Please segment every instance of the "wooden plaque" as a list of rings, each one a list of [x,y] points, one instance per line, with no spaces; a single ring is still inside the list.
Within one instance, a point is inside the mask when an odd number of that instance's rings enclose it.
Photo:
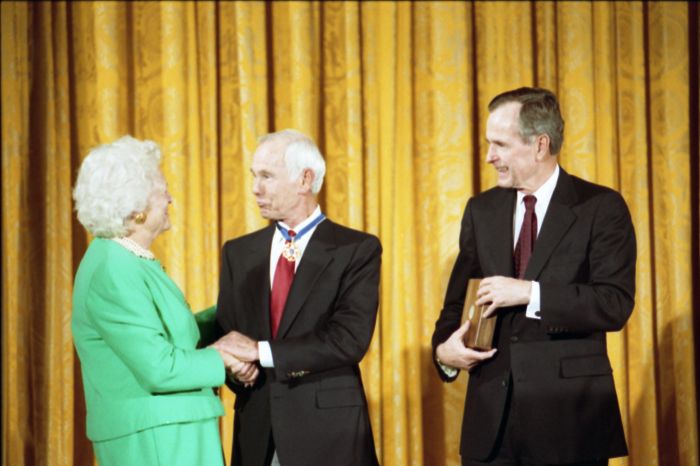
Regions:
[[[468,286],[464,304],[462,323],[469,319],[472,323],[464,337],[464,345],[470,348],[480,350],[488,350],[492,349],[496,320],[495,316],[488,318],[484,318],[483,315],[488,306],[484,305],[478,306],[475,303],[477,299],[477,292],[481,279],[469,279]]]

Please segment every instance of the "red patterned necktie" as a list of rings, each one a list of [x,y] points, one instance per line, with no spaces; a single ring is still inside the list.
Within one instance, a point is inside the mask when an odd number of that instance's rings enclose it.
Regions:
[[[527,195],[522,199],[525,204],[525,213],[517,244],[515,248],[514,254],[515,276],[520,279],[523,279],[530,257],[531,257],[537,235],[537,219],[534,208],[537,200],[535,196]]]
[[[284,254],[280,254],[275,271],[271,293],[270,306],[270,318],[272,339],[276,338],[282,316],[291,285],[295,274],[295,260],[290,260],[286,258]],[[288,231],[289,236],[293,238],[297,234],[292,230]],[[291,241],[286,241],[285,246],[289,245]]]

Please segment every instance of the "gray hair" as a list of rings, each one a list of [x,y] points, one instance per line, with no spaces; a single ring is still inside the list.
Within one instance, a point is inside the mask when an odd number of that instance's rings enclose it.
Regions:
[[[490,113],[506,103],[517,102],[522,104],[519,115],[520,136],[524,142],[531,143],[533,136],[544,134],[548,135],[550,142],[550,151],[554,156],[560,152],[563,142],[564,123],[556,96],[549,90],[538,88],[521,87],[521,88],[502,93],[493,98],[488,107]]]
[[[326,170],[325,161],[320,151],[315,143],[311,138],[296,130],[290,129],[286,129],[267,134],[259,139],[259,144],[270,142],[274,143],[278,142],[286,144],[284,156],[285,164],[291,179],[296,181],[305,169],[311,169],[314,174],[314,179],[311,187],[313,194],[317,194],[321,189]]]
[[[128,233],[126,219],[135,212],[140,212],[147,208],[149,197],[154,187],[154,181],[160,171],[161,150],[155,142],[147,140],[141,141],[127,135],[109,144],[101,145],[90,150],[80,167],[73,195],[78,220],[93,236],[109,238],[124,236]]]

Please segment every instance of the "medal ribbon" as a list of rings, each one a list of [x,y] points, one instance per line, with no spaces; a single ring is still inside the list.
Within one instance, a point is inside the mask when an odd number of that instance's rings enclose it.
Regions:
[[[289,235],[289,230],[281,226],[279,222],[276,222],[276,226],[286,241],[293,242],[299,239],[305,235],[309,231],[327,217],[321,212],[316,218],[305,227],[298,231],[295,236]]]

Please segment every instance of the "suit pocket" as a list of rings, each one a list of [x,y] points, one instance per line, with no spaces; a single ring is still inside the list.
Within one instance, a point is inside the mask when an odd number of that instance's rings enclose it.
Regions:
[[[599,355],[593,355],[574,357],[562,359],[560,364],[561,374],[561,378],[567,378],[608,375],[612,374],[612,368],[606,354]]]
[[[348,407],[363,406],[364,400],[362,390],[357,388],[341,388],[339,389],[334,389],[318,390],[316,393],[316,403],[317,407],[322,409],[333,408]]]

